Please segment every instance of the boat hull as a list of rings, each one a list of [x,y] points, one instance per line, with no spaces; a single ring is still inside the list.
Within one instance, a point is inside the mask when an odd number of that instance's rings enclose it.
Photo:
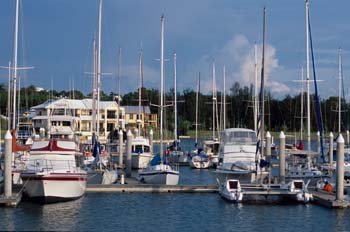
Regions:
[[[189,162],[188,162],[190,167],[198,169],[208,169],[211,165],[210,166],[211,162],[209,160],[205,161],[199,161],[189,160]]]
[[[24,192],[27,197],[31,200],[40,202],[45,203],[50,203],[66,201],[73,200],[81,197],[85,194],[86,186],[86,173],[78,174],[68,174],[52,173],[41,175],[34,173],[22,173],[21,178],[26,183]]]
[[[138,178],[140,182],[148,184],[165,185],[177,185],[179,181],[179,172],[171,169],[172,168],[162,168],[160,169],[146,170],[139,172],[139,174]]]
[[[146,168],[153,157],[154,156],[150,153],[141,153],[139,154],[132,154],[132,168],[135,169],[141,169]]]

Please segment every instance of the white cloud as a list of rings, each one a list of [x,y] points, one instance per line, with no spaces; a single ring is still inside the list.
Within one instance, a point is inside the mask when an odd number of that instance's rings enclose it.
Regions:
[[[243,86],[248,86],[255,83],[255,51],[254,44],[249,42],[246,36],[242,34],[237,34],[220,48],[208,54],[203,55],[198,63],[190,68],[186,76],[199,76],[193,73],[193,69],[200,70],[206,70],[202,76],[201,89],[203,93],[210,93],[212,90],[212,63],[215,62],[216,70],[216,85],[218,90],[222,89],[222,66],[226,65],[226,89],[232,86],[234,82],[238,81]],[[269,88],[272,93],[288,93],[293,91],[286,85],[282,83],[272,76],[276,71],[281,69],[279,62],[276,56],[276,49],[271,45],[267,45],[265,53],[265,84],[267,88]],[[261,75],[261,68],[262,46],[258,44],[257,49],[257,59],[258,83],[260,83]],[[189,80],[187,80],[183,83],[188,86],[189,85]]]

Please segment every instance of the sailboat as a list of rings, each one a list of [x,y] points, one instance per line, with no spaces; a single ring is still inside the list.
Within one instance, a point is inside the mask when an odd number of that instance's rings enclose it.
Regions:
[[[215,63],[213,63],[212,68],[212,120],[212,139],[203,140],[202,142],[202,146],[204,153],[208,155],[211,161],[211,166],[216,167],[219,161],[219,152],[220,142],[217,135],[216,126],[216,119],[218,118],[217,111],[217,97],[215,79]]]
[[[308,146],[307,151],[304,152],[300,150],[293,152],[291,151],[289,155],[289,159],[286,164],[287,166],[286,175],[286,179],[319,179],[325,176],[316,166],[312,161],[316,157],[320,154],[311,151],[310,118],[311,120],[310,113],[310,64],[309,60],[310,52],[310,48],[309,42],[311,45],[311,50],[313,65],[314,78],[316,106],[317,116],[320,135],[321,143],[321,157],[323,158],[322,128],[322,122],[320,116],[320,111],[318,99],[317,86],[315,72],[313,52],[312,49],[311,28],[309,20],[309,1],[307,0],[305,2],[305,14],[306,36],[306,72],[307,94],[307,132]]]
[[[149,139],[145,138],[146,137],[141,136],[141,126],[142,122],[141,115],[142,117],[141,110],[141,104],[142,98],[141,100],[142,90],[143,69],[142,64],[142,49],[140,49],[139,66],[139,97],[138,102],[139,100],[138,115],[137,124],[138,128],[136,131],[136,137],[132,139],[131,144],[132,142],[132,168],[138,169],[145,168],[146,168],[148,164],[154,156],[152,152],[151,151],[151,147]]]
[[[181,148],[180,141],[178,138],[178,127],[177,129],[178,124],[177,101],[177,90],[176,61],[176,53],[174,50],[174,139],[173,144],[166,148],[169,152],[169,162],[173,163],[186,164],[188,160],[188,155],[183,152]]]
[[[211,161],[209,158],[209,157],[202,148],[198,148],[198,122],[198,110],[199,100],[200,80],[200,75],[198,79],[196,98],[196,112],[195,131],[195,151],[194,149],[191,153],[191,157],[188,161],[189,164],[192,168],[203,169],[209,168],[211,165]]]
[[[100,114],[100,98],[101,76],[101,48],[102,26],[102,4],[103,0],[99,0],[98,27],[98,32],[97,49],[94,41],[93,46],[93,88],[92,111],[92,128],[91,151],[94,157],[90,167],[88,167],[88,183],[95,184],[109,184],[114,183],[118,180],[118,175],[117,170],[111,170],[108,166],[107,168],[106,162],[102,156],[102,146],[99,140],[100,122],[99,124]]]
[[[146,169],[139,171],[138,176],[139,181],[143,183],[152,184],[177,185],[179,181],[179,172],[178,167],[174,168],[168,164],[164,156],[163,151],[163,119],[164,97],[164,83],[163,85],[164,77],[164,22],[165,18],[163,14],[161,17],[161,37],[160,60],[160,153],[155,156],[148,165]]]

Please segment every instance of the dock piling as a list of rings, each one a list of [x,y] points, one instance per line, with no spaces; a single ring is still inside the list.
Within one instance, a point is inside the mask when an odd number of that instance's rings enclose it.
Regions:
[[[12,138],[11,134],[9,130],[7,130],[5,137],[5,175],[4,184],[5,182],[4,190],[5,196],[6,198],[10,198],[12,195],[12,168],[11,164],[12,156]]]
[[[280,174],[279,172],[280,178],[280,182],[281,184],[285,184],[285,135],[282,130],[279,137],[280,141],[279,157],[280,165]]]
[[[269,163],[271,162],[271,135],[269,131],[267,131],[266,134],[266,158]]]
[[[131,177],[131,173],[132,167],[131,168],[132,162],[132,153],[131,155],[132,151],[132,143],[133,135],[130,130],[129,130],[127,134],[127,152],[126,169],[126,175],[127,177]]]
[[[332,173],[333,161],[333,141],[334,137],[332,132],[330,132],[329,139],[329,168],[330,166],[329,170],[330,174]]]
[[[151,153],[153,153],[153,130],[151,129],[149,133],[149,135],[150,149]]]
[[[122,130],[119,130],[119,168],[123,169],[122,168],[124,167],[123,162],[123,134]]]
[[[344,199],[344,139],[342,135],[343,134],[339,134],[337,141],[337,155],[336,180],[336,186],[337,184],[336,193],[336,201],[343,201]]]

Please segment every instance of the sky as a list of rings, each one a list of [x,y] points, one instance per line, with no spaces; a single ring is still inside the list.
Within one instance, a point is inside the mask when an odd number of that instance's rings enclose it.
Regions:
[[[305,4],[304,0],[169,0],[103,0],[101,59],[102,72],[111,74],[102,76],[102,92],[117,92],[117,77],[118,47],[122,48],[122,67],[121,90],[122,94],[138,90],[138,69],[139,49],[143,48],[144,86],[148,88],[160,89],[160,48],[161,14],[165,15],[165,85],[167,90],[174,87],[173,52],[177,53],[177,91],[196,89],[197,78],[201,72],[201,93],[208,94],[212,89],[212,67],[215,63],[216,87],[223,92],[222,69],[225,64],[226,70],[226,92],[237,80],[243,87],[254,83],[254,43],[258,46],[257,60],[260,68],[263,24],[263,7],[266,6],[266,27],[267,37],[265,85],[274,97],[283,97],[288,94],[295,95],[299,93],[301,88],[300,83],[293,81],[301,79],[301,68],[306,66],[305,31]],[[91,92],[91,76],[87,73],[92,71],[92,40],[97,35],[98,21],[98,0],[20,0],[20,21],[18,57],[18,67],[31,66],[35,69],[19,72],[22,86],[34,85],[47,89],[68,90],[74,87],[86,94]],[[317,78],[324,81],[317,83],[321,98],[338,95],[338,48],[342,46],[345,90],[348,99],[350,95],[349,80],[350,76],[349,63],[350,34],[349,15],[350,2],[346,0],[331,1],[325,0],[310,0],[310,16]],[[13,59],[15,0],[0,0],[0,66],[7,66]],[[0,69],[0,83],[6,83],[8,78],[8,70]],[[315,92],[312,85],[311,92]]]

